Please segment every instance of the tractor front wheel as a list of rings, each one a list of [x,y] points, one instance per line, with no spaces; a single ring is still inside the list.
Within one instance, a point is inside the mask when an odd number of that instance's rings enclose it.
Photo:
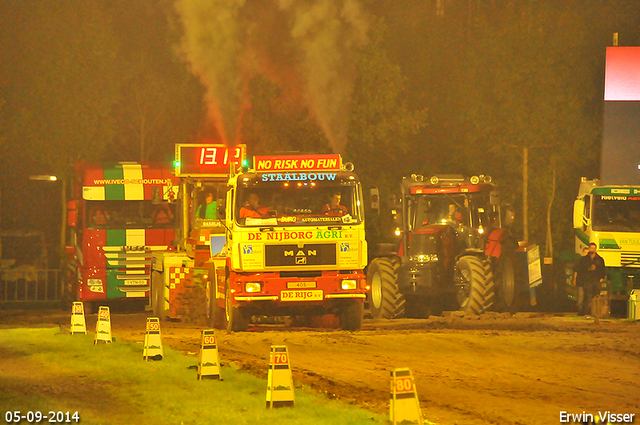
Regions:
[[[367,270],[367,283],[370,289],[367,295],[369,307],[371,313],[374,319],[383,318],[387,319],[399,317],[404,314],[405,306],[405,300],[402,294],[399,293],[397,283],[397,269],[401,261],[396,257],[380,257],[374,259],[369,266]]]
[[[474,256],[465,256],[460,258],[456,266],[456,277],[458,289],[457,294],[457,298],[461,309],[467,314],[480,314],[488,310],[493,305],[494,299],[494,281],[489,260],[481,259]]]

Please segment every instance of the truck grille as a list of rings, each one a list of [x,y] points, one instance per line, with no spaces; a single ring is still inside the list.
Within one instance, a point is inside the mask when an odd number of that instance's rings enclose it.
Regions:
[[[640,252],[627,252],[623,251],[622,253],[621,251],[621,266],[634,267],[640,267]]]
[[[124,251],[110,252],[105,252],[105,256],[107,259],[107,268],[117,270],[116,277],[119,280],[139,280],[141,279],[148,280],[150,276],[149,273],[149,268],[151,264],[151,252],[144,252],[129,250],[122,250]]]
[[[297,245],[269,245],[265,246],[265,265],[268,267],[281,266],[328,266],[336,265],[336,244],[306,244],[301,247]]]

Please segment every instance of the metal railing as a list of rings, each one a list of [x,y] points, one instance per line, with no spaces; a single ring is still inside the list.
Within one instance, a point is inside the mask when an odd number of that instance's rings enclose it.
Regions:
[[[15,268],[13,269],[4,269],[0,270],[0,303],[22,302],[26,303],[49,302],[60,301],[62,297],[63,291],[62,282],[59,278],[61,270],[53,269]]]

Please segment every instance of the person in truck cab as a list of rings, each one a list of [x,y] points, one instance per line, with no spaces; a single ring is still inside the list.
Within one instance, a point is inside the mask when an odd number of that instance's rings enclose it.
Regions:
[[[322,205],[321,212],[326,215],[333,216],[342,216],[348,214],[348,210],[347,210],[346,206],[340,204],[341,198],[341,192],[337,191],[332,193],[330,199],[329,203]]]
[[[264,206],[260,205],[260,199],[257,193],[252,192],[248,195],[246,204],[240,209],[240,218],[267,218],[270,216],[270,212],[269,208]]]
[[[174,217],[168,205],[164,203],[156,205],[152,214],[153,224],[170,224]]]
[[[96,207],[98,208],[95,208],[92,215],[91,214],[92,220],[92,224],[95,225],[107,225],[108,223],[111,219],[111,217],[107,210],[101,207]]]
[[[197,218],[204,219],[213,220],[217,218],[217,203],[214,199],[214,195],[212,191],[207,191],[206,193],[205,202],[198,207],[196,215]]]

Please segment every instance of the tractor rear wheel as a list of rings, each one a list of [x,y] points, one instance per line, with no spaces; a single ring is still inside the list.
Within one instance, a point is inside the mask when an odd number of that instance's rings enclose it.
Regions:
[[[474,256],[465,256],[460,258],[457,264],[456,269],[457,280],[459,285],[457,295],[459,306],[467,314],[480,314],[488,310],[493,305],[494,299],[494,281],[489,260],[481,259]]]
[[[519,293],[515,278],[514,265],[514,258],[515,252],[508,250],[504,250],[499,258],[495,259],[495,278],[497,290],[497,295],[496,306],[499,311],[514,313],[518,310],[520,302],[521,294]]]
[[[368,300],[369,308],[374,319],[381,318],[395,318],[403,315],[405,308],[405,300],[402,294],[399,293],[397,283],[397,269],[401,261],[396,257],[380,257],[374,259],[369,266],[367,272],[367,283],[370,287],[368,294]]]

